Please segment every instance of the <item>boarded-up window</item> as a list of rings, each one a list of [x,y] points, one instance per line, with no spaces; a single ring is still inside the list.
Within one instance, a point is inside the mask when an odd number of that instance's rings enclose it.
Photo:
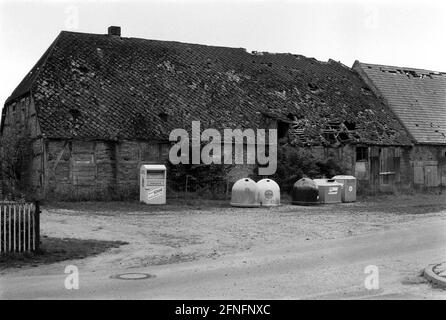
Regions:
[[[155,143],[151,143],[149,144],[144,144],[142,148],[142,160],[145,161],[151,161],[155,162],[159,161],[160,149],[159,145]]]
[[[93,154],[76,154],[73,156],[75,164],[93,164],[94,162],[94,158]]]
[[[73,142],[72,165],[72,177],[73,185],[80,186],[91,186],[95,185],[96,175],[96,168],[94,155],[95,147],[94,143],[90,142]]]
[[[438,172],[438,161],[415,161],[414,164],[414,184],[423,185],[427,187],[436,187],[439,185]]]
[[[423,163],[419,161],[415,161],[417,162],[414,162],[414,184],[416,184],[420,185],[424,184],[424,172]]]
[[[438,186],[438,176],[437,165],[426,165],[424,169],[425,175],[425,185],[428,187],[434,187]]]

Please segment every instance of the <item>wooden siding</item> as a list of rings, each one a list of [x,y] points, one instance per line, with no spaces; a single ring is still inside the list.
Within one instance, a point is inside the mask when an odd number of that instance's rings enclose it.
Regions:
[[[106,198],[108,193],[120,193],[131,196],[138,192],[138,176],[139,166],[143,163],[165,163],[168,155],[169,145],[155,142],[124,141],[116,142],[94,141],[66,141],[50,140],[46,142],[47,157],[46,161],[49,196],[53,194],[60,197],[89,198]]]

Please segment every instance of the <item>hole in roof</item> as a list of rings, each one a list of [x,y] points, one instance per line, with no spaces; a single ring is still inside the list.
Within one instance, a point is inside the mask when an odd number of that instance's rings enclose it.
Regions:
[[[318,86],[311,83],[308,83],[308,89],[309,87],[310,91],[315,92],[319,90],[319,87]]]
[[[340,133],[339,134],[339,139],[343,141],[345,140],[349,140],[349,135],[347,133],[343,132],[342,132]]]
[[[75,119],[80,117],[81,116],[81,112],[77,109],[70,109],[69,112],[71,116]]]
[[[89,72],[89,69],[85,66],[80,66],[79,69],[81,72],[85,73]]]
[[[336,142],[336,138],[335,134],[331,133],[329,133],[325,132],[324,134],[323,132],[324,139],[328,141],[330,143],[334,143]]]
[[[371,94],[371,90],[367,87],[362,87],[361,90],[362,93],[366,95],[370,95]]]
[[[345,123],[344,121],[344,124],[348,130],[356,130],[356,124],[353,122],[346,121]]]
[[[277,123],[277,131],[278,139],[282,139],[287,137],[287,135],[289,128],[289,124],[285,122],[279,120]]]
[[[164,112],[160,112],[158,115],[160,119],[164,121],[165,123],[168,119],[168,114]]]
[[[415,78],[421,78],[421,75],[420,75],[414,71],[412,70],[403,70],[404,73],[409,77],[411,76]]]

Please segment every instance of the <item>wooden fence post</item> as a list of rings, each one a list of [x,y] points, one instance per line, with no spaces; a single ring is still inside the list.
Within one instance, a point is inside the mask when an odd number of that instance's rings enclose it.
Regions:
[[[35,201],[35,228],[34,233],[35,231],[36,247],[36,251],[39,251],[40,247],[40,213],[41,213],[40,209],[40,205],[39,201]]]

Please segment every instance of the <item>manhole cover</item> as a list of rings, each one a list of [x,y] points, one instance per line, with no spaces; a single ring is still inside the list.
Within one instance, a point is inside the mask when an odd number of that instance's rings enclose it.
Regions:
[[[145,279],[154,278],[155,276],[150,274],[142,273],[123,273],[125,274],[112,275],[111,278],[123,280],[141,280]]]
[[[442,288],[446,289],[446,262],[444,262],[437,264],[428,266],[424,271],[424,275],[429,281]]]

